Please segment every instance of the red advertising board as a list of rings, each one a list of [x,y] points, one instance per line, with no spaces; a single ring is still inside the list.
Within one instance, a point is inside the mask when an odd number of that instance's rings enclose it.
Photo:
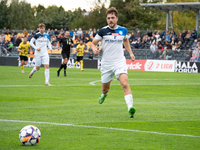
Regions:
[[[130,70],[139,70],[144,71],[145,70],[145,66],[146,60],[137,60],[133,61],[129,60],[126,60],[127,69]]]

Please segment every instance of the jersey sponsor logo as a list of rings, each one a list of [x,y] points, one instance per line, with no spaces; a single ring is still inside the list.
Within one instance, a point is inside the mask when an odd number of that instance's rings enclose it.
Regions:
[[[119,36],[119,33],[112,33],[113,36]]]
[[[111,33],[112,32],[108,32],[107,35],[110,35]]]
[[[124,33],[121,31],[119,31],[119,35],[122,35]]]
[[[120,39],[116,40],[108,39],[104,41],[106,42],[104,43],[122,43],[124,41],[122,40],[118,40]]]

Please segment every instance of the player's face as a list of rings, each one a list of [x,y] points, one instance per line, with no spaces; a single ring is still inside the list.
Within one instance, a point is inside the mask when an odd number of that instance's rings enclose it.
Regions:
[[[27,38],[25,37],[23,40],[24,44],[25,43],[27,42]]]
[[[42,33],[43,34],[45,30],[45,27],[40,27],[39,29],[40,33]]]
[[[112,14],[108,14],[107,17],[107,22],[110,28],[116,28],[117,26],[118,17],[116,17],[114,13]]]
[[[80,41],[81,46],[83,43],[83,41]]]
[[[69,37],[70,33],[71,32],[66,31],[65,33],[65,37]]]

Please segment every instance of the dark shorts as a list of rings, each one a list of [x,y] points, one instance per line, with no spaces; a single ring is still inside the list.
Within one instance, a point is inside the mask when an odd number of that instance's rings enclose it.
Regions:
[[[77,56],[77,60],[78,62],[82,60],[83,60],[83,56]]]
[[[20,56],[20,60],[28,61],[28,57],[24,56]]]
[[[70,55],[70,53],[67,53],[62,51],[62,53],[61,53],[64,60],[65,58],[69,59]]]

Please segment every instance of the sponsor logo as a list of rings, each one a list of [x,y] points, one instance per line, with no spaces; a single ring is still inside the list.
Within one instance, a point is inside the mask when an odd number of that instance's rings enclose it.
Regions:
[[[144,72],[144,68],[146,61],[147,60],[137,60],[133,61],[129,60],[126,60],[127,69],[130,70],[143,70]]]
[[[111,33],[112,32],[108,32],[107,35],[110,35]]]
[[[119,36],[119,33],[112,33],[111,35],[115,36]]]
[[[119,31],[119,35],[122,35],[124,33],[121,31]]]
[[[198,73],[199,72],[198,68],[197,63],[193,62],[176,62],[175,71],[175,72],[179,72],[192,73]]]
[[[145,65],[145,71],[163,71],[170,72],[174,72],[175,62],[175,61],[158,60],[147,60],[146,64]]]

